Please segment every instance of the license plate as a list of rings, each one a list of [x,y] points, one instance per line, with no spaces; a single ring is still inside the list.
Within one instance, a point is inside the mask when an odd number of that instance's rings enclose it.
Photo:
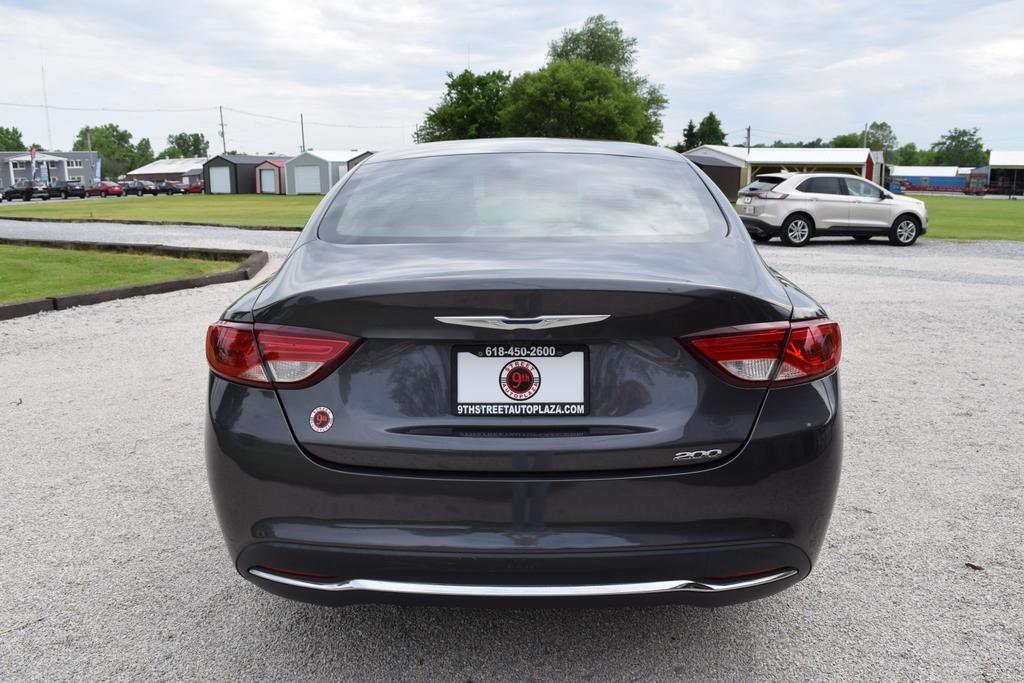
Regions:
[[[453,411],[455,415],[488,417],[503,416],[523,417],[544,416],[582,416],[588,414],[588,348],[582,345],[516,343],[464,346],[453,347]]]
[[[743,206],[744,213],[748,215],[751,215],[755,213],[755,207],[751,206]]]

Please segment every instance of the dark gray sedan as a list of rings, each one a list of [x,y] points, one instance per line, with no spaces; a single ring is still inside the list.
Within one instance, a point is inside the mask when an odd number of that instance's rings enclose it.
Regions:
[[[823,543],[839,479],[842,444],[839,383],[840,329],[806,293],[764,265],[728,201],[693,164],[669,150],[631,144],[557,140],[505,139],[428,144],[372,157],[345,176],[316,209],[278,274],[231,305],[207,335],[210,370],[206,451],[213,498],[232,560],[241,576],[280,596],[321,603],[403,602],[540,605],[684,603],[713,606],[760,598],[807,577]]]

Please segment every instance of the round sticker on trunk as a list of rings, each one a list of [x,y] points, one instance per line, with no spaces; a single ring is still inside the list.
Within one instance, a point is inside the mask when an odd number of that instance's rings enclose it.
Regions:
[[[333,423],[333,414],[330,409],[321,406],[314,409],[311,414],[309,422],[311,427],[314,431],[322,433],[330,429]]]
[[[532,363],[523,359],[516,359],[506,364],[502,369],[499,375],[499,383],[502,390],[506,395],[514,400],[520,401],[528,399],[534,395],[540,388],[541,377],[538,368]]]

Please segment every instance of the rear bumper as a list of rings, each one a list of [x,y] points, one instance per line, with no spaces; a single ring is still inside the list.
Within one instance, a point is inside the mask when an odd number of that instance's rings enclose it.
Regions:
[[[239,559],[239,573],[271,593],[296,600],[332,605],[372,602],[483,606],[624,605],[680,603],[709,607],[758,599],[782,590],[805,576],[811,567],[805,554],[794,546],[778,543],[608,553],[441,553],[382,551],[266,543],[247,546]],[[770,563],[776,568],[747,575],[722,574],[723,567]],[[316,575],[285,574],[277,567],[282,564],[292,567],[318,567]]]
[[[748,231],[752,233],[769,236],[779,236],[781,227],[773,225],[761,219],[750,217],[745,217],[741,216],[741,221]]]
[[[309,457],[295,444],[274,392],[211,380],[207,438],[207,462],[215,506],[231,557],[241,575],[274,594],[317,603],[392,602],[460,604],[649,604],[675,602],[712,606],[759,598],[786,588],[809,574],[825,535],[838,483],[842,445],[838,379],[835,375],[810,384],[770,392],[748,443],[734,457],[704,467],[603,473],[472,476],[432,473],[400,473],[328,466]],[[716,591],[652,589],[619,593],[594,587],[640,584],[703,584],[740,580],[714,578],[778,570],[796,570],[773,581]],[[442,586],[431,590],[391,590],[396,586]],[[266,578],[266,572],[299,579],[296,583]],[[307,583],[346,585],[345,590],[330,590]]]

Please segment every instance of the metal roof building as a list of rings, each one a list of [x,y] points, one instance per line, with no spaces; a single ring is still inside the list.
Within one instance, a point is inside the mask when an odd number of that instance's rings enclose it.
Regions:
[[[203,164],[207,161],[208,157],[195,157],[191,158],[159,159],[129,172],[124,175],[129,179],[140,180],[161,181],[165,180],[180,181],[191,171],[202,168]]]
[[[350,170],[372,155],[372,151],[349,150],[345,151],[327,150],[311,150],[303,153],[287,161],[285,165],[285,185],[287,194],[324,194]]]
[[[908,177],[913,176],[936,177],[955,177],[969,173],[971,169],[967,168],[961,172],[961,167],[953,166],[890,166],[890,177]]]
[[[1017,195],[1024,194],[1024,150],[992,150],[990,155],[988,187],[991,193]]]
[[[883,180],[883,153],[865,148],[818,148],[754,147],[750,148],[721,145],[703,145],[683,153],[712,177],[729,198],[734,201],[739,188],[749,183],[757,174],[780,171],[801,172],[837,172],[858,175],[879,183]],[[740,169],[738,180],[723,185],[716,178],[711,159]]]

